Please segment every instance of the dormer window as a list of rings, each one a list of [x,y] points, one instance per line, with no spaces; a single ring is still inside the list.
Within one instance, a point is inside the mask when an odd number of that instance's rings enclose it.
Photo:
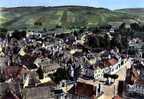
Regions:
[[[111,59],[111,55],[108,55],[108,59]]]

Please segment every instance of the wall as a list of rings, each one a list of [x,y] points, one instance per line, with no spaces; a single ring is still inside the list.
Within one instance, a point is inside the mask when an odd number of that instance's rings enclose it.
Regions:
[[[102,80],[103,79],[104,71],[103,69],[99,68],[97,68],[94,72],[94,78],[97,80]]]
[[[130,93],[136,93],[144,96],[144,85],[143,84],[139,84],[129,85],[129,83],[126,87],[127,92]]]

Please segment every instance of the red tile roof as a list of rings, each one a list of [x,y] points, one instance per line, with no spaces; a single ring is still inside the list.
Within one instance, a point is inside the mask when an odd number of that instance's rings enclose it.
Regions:
[[[144,81],[139,74],[136,69],[135,70],[133,66],[132,68],[127,70],[127,74],[128,72],[130,76],[127,76],[127,82],[129,85],[132,81],[133,82],[132,85],[133,83],[136,84],[144,84]]]
[[[117,59],[113,58],[111,59],[107,59],[109,60],[104,61],[104,64],[107,66],[115,65],[118,61]]]
[[[96,87],[92,85],[87,84],[79,82],[78,82],[76,86],[75,87],[75,94],[80,96],[84,96],[93,97],[91,96],[96,95]]]
[[[114,96],[113,99],[123,99],[119,96]]]
[[[28,69],[24,67],[13,66],[9,66],[5,68],[4,70],[4,74],[6,78],[6,79],[13,78],[18,78],[19,76],[28,72]]]

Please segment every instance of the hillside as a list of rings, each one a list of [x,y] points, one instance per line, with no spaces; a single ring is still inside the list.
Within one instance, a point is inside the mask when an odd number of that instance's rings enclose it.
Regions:
[[[66,29],[75,27],[88,26],[94,26],[104,24],[110,22],[127,22],[131,21],[133,22],[137,21],[137,17],[134,15],[117,11],[112,11],[108,9],[102,8],[97,8],[82,6],[61,6],[57,7],[25,7],[7,8],[3,8],[1,9],[0,20],[0,27],[5,27],[9,29],[17,29],[26,28],[31,29],[50,28],[61,27]]]
[[[144,8],[127,8],[123,9],[114,10],[116,11],[128,13],[135,14],[143,15],[142,14],[144,15]]]
[[[124,13],[137,16],[137,21],[142,24],[144,24],[144,8],[127,8],[123,9],[119,9],[114,11],[121,13]]]

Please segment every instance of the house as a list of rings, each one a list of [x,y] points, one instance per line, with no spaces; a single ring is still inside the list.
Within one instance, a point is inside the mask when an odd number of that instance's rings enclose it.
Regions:
[[[53,90],[53,86],[51,85],[40,85],[42,86],[32,87],[28,87],[24,89],[23,88],[23,93],[24,99],[56,99],[56,98],[52,90]]]
[[[34,64],[38,67],[42,66],[41,67],[44,73],[48,74],[56,72],[57,69],[60,68],[60,65],[56,63],[54,63],[48,58],[37,58],[34,62]]]
[[[23,75],[28,73],[30,71],[24,66],[20,67],[18,66],[6,66],[8,67],[4,68],[4,75],[6,80],[8,80],[12,78],[16,78],[20,79]]]
[[[80,78],[76,81],[78,82],[73,81],[75,82],[69,81],[63,81],[59,86],[58,85],[54,91],[57,98],[55,99],[98,99],[98,97],[102,96],[103,92],[103,88],[102,84],[98,83],[100,82],[95,82],[92,80],[87,80]]]
[[[3,82],[1,83],[0,81],[0,99],[1,99],[1,95],[2,97],[5,93],[5,89],[6,90],[8,86],[9,85]]]
[[[106,60],[103,62],[105,66],[108,66],[104,69],[104,73],[114,74],[118,71],[121,66],[121,59],[119,59],[119,60],[115,58],[111,58],[111,59]],[[108,69],[107,70],[107,68],[108,68]]]
[[[138,38],[133,38],[135,39],[129,40],[128,47],[128,52],[130,56],[135,57],[135,56],[140,57],[142,58],[143,56],[144,51],[143,50],[144,42],[142,42],[142,40]]]
[[[121,70],[122,65],[123,67],[126,62],[124,57],[123,59],[120,55],[119,55],[117,51],[111,50],[111,51],[107,53],[107,52],[103,54],[107,54],[106,56],[104,55],[104,58],[102,55],[102,59],[101,66],[102,64],[104,68],[102,69],[104,69],[104,73],[114,74],[119,71],[120,68]]]
[[[113,27],[108,31],[111,33],[115,33],[115,28]]]
[[[28,69],[32,70],[33,69],[37,69],[37,67],[34,63],[35,59],[36,59],[36,55],[34,56],[33,54],[33,56],[29,54],[25,54],[24,56],[21,56],[21,64],[26,66]]]
[[[97,80],[103,80],[104,70],[99,67],[97,67],[94,72],[95,72],[94,75],[94,79]]]
[[[67,95],[66,96],[67,98],[65,99],[96,99],[100,96],[101,96],[103,92],[102,91],[102,85],[98,83],[94,83],[93,81],[85,80],[80,78],[80,79],[77,80],[79,81],[75,84],[74,85],[69,91]]]
[[[82,68],[81,72],[81,76],[87,78],[92,78],[93,80],[94,76],[94,71],[93,66],[89,67],[86,67],[86,66]]]
[[[41,38],[42,36],[42,34],[37,32],[27,32],[26,37],[28,38],[32,38],[36,39],[37,38]]]
[[[56,63],[52,63],[48,64],[48,65],[43,67],[44,72],[48,74],[56,72],[57,69],[60,68],[60,65]]]
[[[81,71],[81,75],[85,77],[92,78],[94,78],[94,72],[96,69],[95,65],[98,63],[96,62],[100,60],[99,57],[95,57],[94,55],[88,54],[86,55],[88,56],[83,56],[83,61],[84,63],[82,67],[80,68],[82,68]]]
[[[125,86],[126,90],[125,88],[126,95],[133,96],[131,95],[140,96],[144,96],[144,72],[143,74],[144,70],[144,66],[141,61],[135,61],[132,65],[130,69],[127,70],[127,74],[125,82]]]
[[[96,80],[102,80],[104,79],[103,76],[105,73],[111,74],[115,74],[116,73],[123,67],[126,62],[125,58],[123,58],[115,52],[113,51],[109,52],[106,52],[102,53],[101,58],[100,58],[96,60],[95,60],[94,64],[86,64],[88,65],[84,64],[87,66],[83,66],[81,74],[85,77],[92,78]]]
[[[111,59],[103,60],[96,65],[95,67],[96,67],[94,71],[94,79],[97,80],[103,80],[104,78],[104,74],[106,73],[110,74],[114,74],[120,69],[121,65],[118,61],[117,59],[113,58]]]

